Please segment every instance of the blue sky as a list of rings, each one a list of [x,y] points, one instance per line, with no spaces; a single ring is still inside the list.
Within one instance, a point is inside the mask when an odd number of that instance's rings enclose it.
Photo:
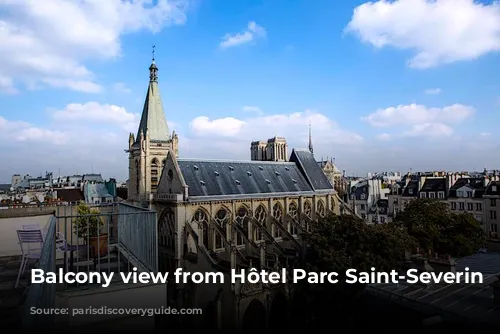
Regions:
[[[312,123],[313,141],[316,157],[335,157],[338,167],[358,176],[369,171],[408,170],[467,170],[499,167],[497,126],[500,110],[500,5],[493,2],[404,0],[385,2],[300,0],[205,0],[105,1],[101,2],[53,0],[35,1],[0,1],[0,182],[9,182],[12,173],[39,175],[47,170],[63,174],[101,172],[107,177],[126,179],[128,133],[136,131],[147,87],[152,44],[156,45],[156,60],[165,113],[171,129],[180,135],[180,157],[249,159],[249,141],[277,136],[286,136],[290,148],[307,146],[308,123]]]

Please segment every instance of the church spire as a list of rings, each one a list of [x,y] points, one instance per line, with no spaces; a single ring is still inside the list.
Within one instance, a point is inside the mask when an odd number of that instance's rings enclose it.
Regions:
[[[150,79],[140,122],[136,140],[138,143],[141,131],[144,135],[149,134],[151,142],[168,142],[171,138],[163,107],[162,101],[158,84],[158,77],[157,75],[158,69],[155,63],[155,46],[153,46],[152,56],[152,62],[149,68],[150,75]]]
[[[311,132],[311,123],[309,123],[309,143],[308,147],[310,152],[311,152],[312,155],[313,153],[312,137]]]
[[[150,74],[150,82],[157,82],[158,78],[157,71],[158,73],[158,69],[155,63],[155,45],[153,45],[152,48],[152,62],[149,68]]]

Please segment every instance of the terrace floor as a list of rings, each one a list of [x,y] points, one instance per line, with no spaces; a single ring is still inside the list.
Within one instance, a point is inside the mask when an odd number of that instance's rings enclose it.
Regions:
[[[21,278],[18,287],[14,288],[21,262],[21,256],[7,256],[5,257],[0,257],[0,326],[9,325],[16,325],[18,321],[20,313],[22,309],[30,281],[30,277],[29,273],[36,263],[34,260],[29,262],[28,263],[25,273]]]

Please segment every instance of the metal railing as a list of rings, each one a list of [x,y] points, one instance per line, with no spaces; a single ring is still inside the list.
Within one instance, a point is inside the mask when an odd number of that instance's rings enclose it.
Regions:
[[[122,252],[128,256],[129,261],[131,261],[143,271],[158,272],[158,239],[157,216],[156,212],[128,204],[118,203],[118,244]]]
[[[44,309],[52,309],[55,305],[55,285],[44,283],[42,284],[34,284],[30,285],[24,307],[24,312],[22,322],[23,329],[30,331],[36,329],[46,329],[50,327],[53,321],[53,315],[36,315],[31,314],[31,308]],[[44,243],[42,247],[40,260],[37,267],[45,272],[56,272],[56,217],[51,217]]]

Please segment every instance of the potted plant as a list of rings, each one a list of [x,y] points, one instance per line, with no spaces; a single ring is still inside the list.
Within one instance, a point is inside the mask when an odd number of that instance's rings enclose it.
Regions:
[[[91,208],[84,203],[80,203],[77,208],[77,217],[75,220],[75,227],[74,225],[75,232],[78,238],[82,238],[86,244],[88,244],[92,249],[93,254],[96,258],[98,253],[100,257],[106,256],[108,251],[108,234],[102,232],[102,227],[105,225],[98,209]]]

